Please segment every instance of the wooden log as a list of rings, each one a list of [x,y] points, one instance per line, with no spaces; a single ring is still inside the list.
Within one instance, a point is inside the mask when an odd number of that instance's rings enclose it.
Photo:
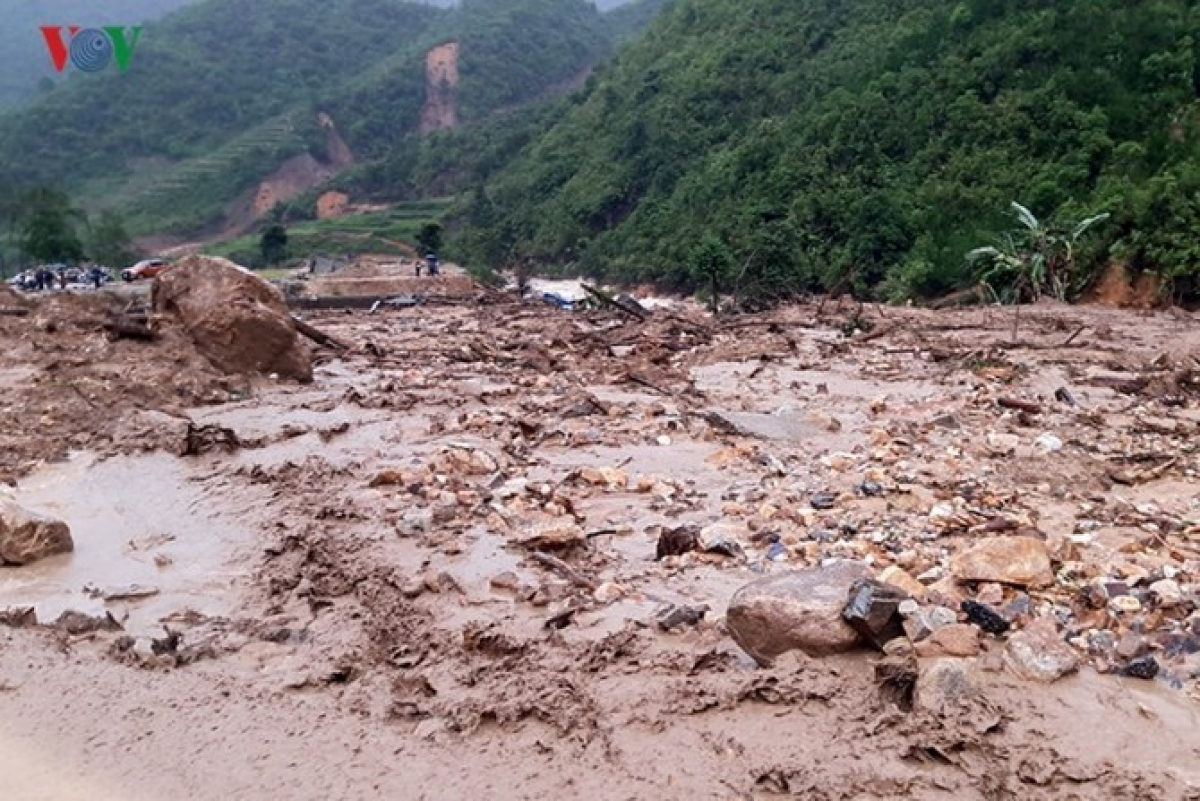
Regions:
[[[586,284],[581,284],[582,289],[596,299],[603,305],[607,307],[613,308],[639,320],[645,320],[648,314],[640,305],[636,305],[623,303],[599,289]]]
[[[338,350],[345,351],[350,350],[351,346],[324,332],[312,326],[295,315],[291,315],[291,320],[299,333],[320,345]]]
[[[1001,397],[997,399],[998,406],[1005,408],[1017,410],[1031,414],[1041,414],[1042,408],[1039,403],[1008,397]]]

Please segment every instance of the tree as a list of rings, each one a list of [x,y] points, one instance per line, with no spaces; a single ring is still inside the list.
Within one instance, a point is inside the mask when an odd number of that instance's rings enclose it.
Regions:
[[[92,260],[102,265],[119,269],[127,266],[137,260],[138,254],[126,229],[122,218],[114,212],[108,211],[102,213],[99,219],[91,228],[87,244],[87,253]]]
[[[277,264],[285,259],[287,255],[288,236],[285,228],[277,223],[269,226],[263,231],[260,241],[260,251],[264,262],[269,265]]]
[[[82,260],[84,256],[84,248],[75,228],[75,223],[83,218],[81,213],[72,207],[67,196],[60,191],[49,189],[38,189],[30,193],[26,199],[28,215],[22,227],[21,246],[27,257],[41,263],[74,262]]]
[[[978,247],[967,254],[967,261],[984,265],[979,280],[991,289],[994,295],[1017,303],[1028,300],[1036,301],[1048,292],[1060,301],[1065,300],[1075,275],[1077,246],[1082,236],[1096,224],[1110,218],[1108,213],[1099,214],[1072,225],[1061,226],[1042,222],[1029,209],[1014,201],[1010,204],[1022,227],[1000,236],[997,246]]]
[[[688,269],[696,283],[707,283],[710,288],[710,310],[715,314],[719,309],[719,293],[726,288],[732,277],[733,257],[724,241],[710,231],[694,243],[688,255]]]
[[[426,222],[419,230],[416,238],[418,246],[423,253],[438,253],[442,246],[442,226],[435,222]]]

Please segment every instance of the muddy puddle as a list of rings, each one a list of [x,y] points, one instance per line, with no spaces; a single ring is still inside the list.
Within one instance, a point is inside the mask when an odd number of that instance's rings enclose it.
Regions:
[[[189,610],[212,616],[228,614],[234,608],[239,584],[250,575],[253,534],[249,504],[239,509],[221,484],[207,481],[171,455],[158,454],[142,457],[120,457],[104,460],[82,455],[44,469],[21,482],[15,494],[20,503],[68,522],[75,542],[75,553],[50,558],[29,566],[0,570],[0,606],[35,606],[40,623],[51,622],[68,609],[95,615],[110,611],[132,635],[161,634],[161,620]]]

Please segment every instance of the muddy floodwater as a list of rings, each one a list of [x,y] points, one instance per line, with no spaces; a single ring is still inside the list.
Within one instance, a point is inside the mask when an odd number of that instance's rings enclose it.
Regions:
[[[600,799],[1194,799],[1200,797],[1200,468],[1196,321],[1189,314],[1043,306],[1023,311],[1016,341],[1009,313],[802,306],[718,321],[687,305],[656,309],[643,320],[628,312],[575,312],[489,293],[470,303],[313,315],[310,322],[353,346],[347,352],[319,351],[313,384],[181,372],[194,356],[159,342],[109,342],[62,324],[35,344],[21,320],[0,320],[0,405],[43,421],[45,435],[0,423],[12,499],[70,525],[75,552],[1,570],[0,799],[7,801],[313,800],[585,797]],[[761,666],[734,639],[729,608],[739,589],[763,579],[847,561],[897,583],[911,602],[901,636],[829,657],[791,651]],[[79,424],[99,402],[119,410],[110,423]],[[1011,548],[1034,567],[991,557],[991,547]],[[87,630],[58,622],[63,612],[101,623]]]
[[[49,558],[24,568],[0,573],[0,606],[34,606],[40,620],[52,621],[68,609],[94,615],[112,612],[131,634],[158,635],[163,631],[160,621],[174,613],[190,610],[206,616],[228,615],[235,607],[252,567],[257,526],[252,504],[231,499],[227,486],[202,479],[187,463],[163,454],[97,460],[93,455],[78,454],[65,463],[48,466],[19,483],[17,491],[24,505],[70,522],[76,551]]]

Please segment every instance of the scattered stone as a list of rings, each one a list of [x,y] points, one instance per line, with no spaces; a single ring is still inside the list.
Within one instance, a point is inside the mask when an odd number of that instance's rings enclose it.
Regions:
[[[994,609],[986,605],[973,601],[967,600],[962,603],[961,607],[969,622],[977,626],[983,631],[990,634],[1001,635],[1008,631],[1011,625],[1009,621]]]
[[[668,556],[678,556],[696,550],[699,545],[700,529],[694,525],[686,525],[675,528],[663,530],[659,536],[656,548],[656,560],[660,560]]]
[[[0,498],[0,565],[25,565],[50,556],[72,552],[74,545],[69,528],[63,521],[25,509],[14,502]]]
[[[1115,612],[1127,614],[1134,614],[1142,611],[1142,603],[1137,597],[1130,595],[1119,595],[1110,599],[1109,604],[1109,608]]]
[[[821,492],[813,495],[810,500],[810,504],[814,510],[828,510],[834,508],[837,502],[837,494],[828,492]]]
[[[945,657],[921,663],[914,696],[914,706],[919,709],[932,712],[942,712],[948,708],[958,706],[978,693],[979,680],[977,663],[972,659]]]
[[[369,483],[369,487],[376,488],[386,486],[397,486],[405,484],[405,476],[402,471],[394,469],[384,469],[375,475]]]
[[[1173,608],[1182,604],[1184,600],[1184,593],[1179,583],[1172,579],[1164,579],[1152,583],[1149,588],[1157,600],[1159,608]]]
[[[726,625],[735,642],[761,665],[769,665],[775,657],[792,650],[801,650],[812,657],[851,650],[860,643],[859,634],[841,616],[853,583],[869,576],[869,569],[862,562],[840,561],[816,568],[781,573],[754,581],[736,592],[730,602]]]
[[[1139,634],[1131,631],[1122,636],[1116,643],[1115,652],[1122,660],[1131,661],[1140,658],[1149,652],[1150,645],[1146,638]]]
[[[60,616],[50,626],[50,627],[74,636],[100,631],[120,631],[124,628],[108,611],[103,615],[90,615],[72,610],[61,612]]]
[[[520,585],[520,580],[516,573],[510,571],[506,571],[491,578],[489,583],[493,588],[508,591],[515,591]]]
[[[525,526],[514,539],[517,544],[530,548],[563,549],[586,543],[586,533],[576,522],[566,518],[550,518],[532,522]]]
[[[627,474],[617,468],[607,467],[598,468],[586,467],[580,471],[580,478],[585,482],[594,486],[600,486],[612,490],[627,488],[629,482]]]
[[[903,568],[893,565],[883,570],[877,578],[881,582],[899,588],[909,595],[919,599],[925,596],[926,586],[909,574]]]
[[[863,482],[859,487],[860,493],[867,497],[877,497],[883,495],[884,490],[882,485],[878,482],[868,480]]]
[[[157,587],[145,585],[131,584],[133,585],[108,587],[95,594],[104,601],[123,601],[140,600],[157,595],[161,592]]]
[[[1078,661],[1075,651],[1063,641],[1053,623],[1044,618],[1033,621],[1029,626],[1010,637],[1005,650],[1006,665],[1017,675],[1025,679],[1046,682],[1052,682],[1078,669]]]
[[[15,606],[2,609],[0,609],[0,625],[15,628],[29,628],[37,625],[37,618],[35,608],[30,606]]]
[[[865,640],[881,650],[884,644],[904,634],[903,620],[898,611],[899,604],[908,598],[905,592],[891,585],[867,579],[855,583],[850,590],[849,599],[843,611],[843,617]]]
[[[1034,444],[1037,449],[1044,453],[1053,453],[1061,450],[1063,446],[1063,441],[1052,433],[1046,432],[1041,435],[1035,440]]]
[[[1146,656],[1135,660],[1126,665],[1122,672],[1126,676],[1146,680],[1152,680],[1158,675],[1160,668],[1159,664],[1154,656]]]
[[[600,603],[610,603],[619,599],[625,595],[625,588],[619,584],[612,582],[604,582],[597,587],[593,592],[593,596],[596,601]]]
[[[898,609],[904,620],[904,631],[913,642],[917,642],[926,638],[940,628],[957,623],[957,616],[952,610],[942,606],[920,606],[916,601],[910,600],[902,603]]]
[[[670,631],[683,627],[693,627],[702,622],[709,609],[709,605],[687,605],[673,606],[660,615],[657,620],[658,627],[664,631]]]
[[[952,657],[973,657],[978,655],[981,650],[979,631],[974,625],[955,623],[934,630],[928,638],[916,644],[916,654],[923,658]]]
[[[698,549],[706,553],[712,553],[737,558],[744,557],[745,552],[737,537],[744,532],[741,528],[728,524],[716,524],[716,525],[703,528],[698,535]]]
[[[951,562],[951,572],[958,581],[996,582],[1024,587],[1046,587],[1054,583],[1054,576],[1045,543],[1035,538],[1023,536],[999,536],[982,541],[955,556]]]

